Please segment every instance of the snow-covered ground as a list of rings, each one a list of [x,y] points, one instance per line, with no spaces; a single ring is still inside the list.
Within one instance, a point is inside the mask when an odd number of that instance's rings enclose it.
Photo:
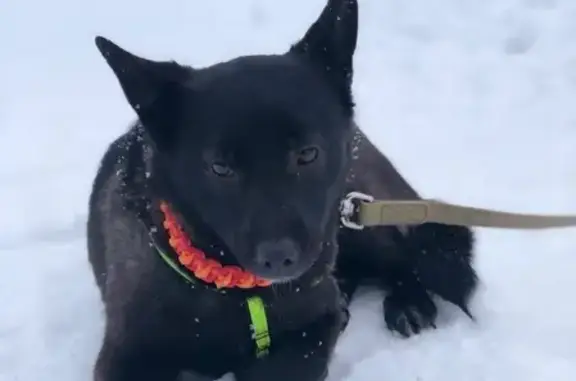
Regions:
[[[281,51],[301,35],[323,6],[325,0],[167,0],[163,1],[101,0],[94,2],[7,0],[0,7],[0,364],[0,381],[90,381],[91,367],[100,343],[102,326],[101,307],[86,260],[84,229],[89,188],[98,161],[107,143],[124,130],[133,116],[111,72],[93,45],[94,34],[103,34],[132,51],[155,59],[170,58],[200,66],[242,54]],[[472,205],[530,212],[576,212],[576,2],[569,0],[360,0],[361,23],[355,86],[359,122],[424,195]],[[352,324],[340,342],[333,366],[331,381],[443,381],[478,380],[567,381],[576,379],[576,235],[574,229],[537,232],[481,230],[478,235],[477,266],[484,284],[473,307],[479,319],[475,325],[451,308],[443,308],[439,329],[407,340],[396,338],[384,330],[378,293],[368,291],[354,304]]]

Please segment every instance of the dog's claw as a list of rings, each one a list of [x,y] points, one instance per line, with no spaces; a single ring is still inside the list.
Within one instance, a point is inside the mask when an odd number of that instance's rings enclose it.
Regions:
[[[436,328],[435,321],[437,314],[437,309],[432,299],[423,289],[418,292],[403,293],[392,293],[386,297],[383,304],[384,308],[384,316],[386,324],[389,330],[397,332],[404,337],[408,337],[414,334],[420,333],[423,329],[430,328]]]
[[[347,327],[349,323],[350,319],[350,313],[348,308],[347,307],[343,307],[342,311],[343,317],[341,332],[343,332]]]
[[[387,328],[391,331],[395,331],[401,335],[401,336],[406,337],[406,338],[410,336],[410,333],[408,327],[408,323],[407,319],[405,315],[401,314],[394,320],[390,319],[385,319],[386,321]]]
[[[474,322],[476,322],[476,318],[474,317],[470,311],[467,306],[462,303],[456,305]]]

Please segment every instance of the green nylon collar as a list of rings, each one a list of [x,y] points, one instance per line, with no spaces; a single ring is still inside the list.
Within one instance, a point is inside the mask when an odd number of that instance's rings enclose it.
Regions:
[[[252,334],[252,339],[254,340],[256,349],[256,357],[260,358],[268,354],[269,349],[271,345],[271,338],[269,333],[267,316],[264,301],[258,296],[252,296],[247,298],[247,306],[251,322],[250,327]],[[176,262],[167,254],[162,250],[153,237],[151,237],[152,243],[160,257],[162,258],[164,262],[183,278],[188,284],[197,284],[198,282],[189,274],[180,268]]]

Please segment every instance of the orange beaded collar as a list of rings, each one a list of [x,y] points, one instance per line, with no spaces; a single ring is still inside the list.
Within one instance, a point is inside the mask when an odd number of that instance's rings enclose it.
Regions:
[[[164,217],[163,225],[167,232],[169,240],[169,244],[177,255],[179,263],[192,273],[197,278],[208,283],[212,283],[218,288],[235,288],[248,289],[256,287],[266,287],[270,285],[270,281],[260,278],[244,270],[237,266],[224,265],[213,259],[207,258],[204,252],[192,245],[167,203],[163,201],[159,205]]]

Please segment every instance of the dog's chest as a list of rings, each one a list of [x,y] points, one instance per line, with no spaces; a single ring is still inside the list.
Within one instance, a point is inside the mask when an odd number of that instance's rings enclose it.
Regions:
[[[170,318],[163,323],[167,324],[173,342],[171,346],[178,351],[181,357],[189,368],[208,374],[218,373],[225,363],[228,367],[255,351],[252,338],[250,314],[246,306],[236,300],[223,296],[216,292],[204,291],[189,293],[187,300],[182,299],[176,304],[172,303],[166,311]]]
[[[184,367],[211,376],[218,376],[220,372],[227,372],[256,355],[257,348],[252,327],[253,323],[247,299],[254,295],[248,292],[232,292],[225,294],[197,285],[190,287],[181,282],[172,282],[167,279],[163,284],[163,298],[156,299],[164,306],[154,311],[155,321],[162,326],[163,340],[170,351],[180,358]],[[294,290],[286,295],[281,295],[272,290],[262,293],[268,329],[272,340],[272,347],[280,345],[285,332],[303,329],[328,311],[334,309],[334,302],[337,298],[335,283],[331,280],[326,280],[313,287],[300,290]]]

